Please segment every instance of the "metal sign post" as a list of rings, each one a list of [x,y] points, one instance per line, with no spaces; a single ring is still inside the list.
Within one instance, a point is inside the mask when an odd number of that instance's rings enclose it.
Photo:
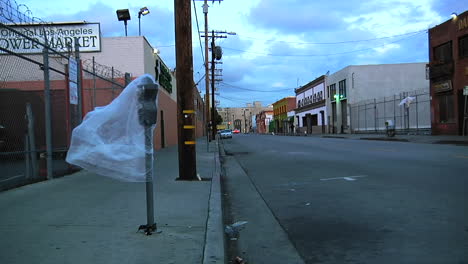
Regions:
[[[146,235],[151,235],[157,228],[154,219],[153,192],[153,162],[154,164],[152,145],[153,139],[152,126],[156,124],[157,120],[157,106],[156,102],[157,100],[158,86],[148,77],[142,79],[142,83],[139,87],[139,101],[142,107],[138,110],[139,120],[140,124],[145,128],[144,132],[145,140],[145,157],[146,179],[146,191],[147,213],[147,225],[140,225],[138,230],[144,230]]]
[[[463,132],[462,135],[465,136],[466,136],[467,125],[468,117],[468,86],[465,86],[463,92],[464,98],[465,96],[464,107],[464,111],[463,128],[462,127]]]

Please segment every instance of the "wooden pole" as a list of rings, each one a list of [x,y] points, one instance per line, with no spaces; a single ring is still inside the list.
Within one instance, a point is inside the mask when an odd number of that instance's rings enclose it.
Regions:
[[[197,180],[196,159],[195,123],[194,94],[193,71],[192,41],[191,20],[191,1],[181,0],[174,0],[175,20],[176,63],[177,100],[178,140],[179,174],[178,180]]]

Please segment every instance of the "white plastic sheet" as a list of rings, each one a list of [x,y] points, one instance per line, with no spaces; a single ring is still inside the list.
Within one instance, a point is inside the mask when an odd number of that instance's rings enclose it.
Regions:
[[[399,106],[405,105],[408,109],[409,108],[411,103],[415,100],[415,97],[411,97],[409,96],[405,98],[399,103]]]
[[[109,105],[101,107],[97,107],[86,115],[82,123],[74,129],[72,133],[71,144],[66,159],[68,163],[76,165],[97,174],[125,181],[136,182],[146,182],[145,154],[145,137],[144,132],[145,128],[139,122],[138,110],[141,106],[138,98],[140,90],[138,87],[142,82],[142,78],[149,77],[154,83],[154,79],[151,75],[145,74],[131,82],[122,92],[119,96],[112,101]],[[154,133],[155,124],[151,128],[151,135]],[[149,153],[153,154],[153,147],[151,147]]]

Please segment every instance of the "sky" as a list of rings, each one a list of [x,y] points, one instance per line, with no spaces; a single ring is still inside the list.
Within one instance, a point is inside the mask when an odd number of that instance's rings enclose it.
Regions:
[[[468,5],[458,0],[336,0],[331,1],[297,0],[225,0],[220,3],[209,1],[208,30],[220,30],[237,33],[226,38],[216,39],[216,45],[223,49],[222,64],[217,65],[223,69],[222,81],[217,85],[217,99],[220,107],[241,107],[254,101],[261,101],[264,106],[271,104],[287,96],[295,96],[294,89],[303,85],[328,72],[332,74],[350,65],[428,62],[428,46],[427,29],[446,21],[453,12],[460,14],[467,10]],[[128,36],[138,36],[138,10],[145,5],[151,13],[141,18],[142,33],[154,47],[160,51],[160,55],[168,67],[175,68],[174,0],[139,1],[111,0],[88,0],[74,1],[52,0],[16,0],[18,4],[26,5],[32,15],[46,21],[56,22],[77,21],[100,22],[102,37],[125,36],[123,22],[117,20],[115,10],[120,9],[130,9],[131,19],[128,23]],[[203,0],[191,3],[192,13],[192,38],[194,79],[203,95],[205,90],[204,73],[204,39],[199,37],[204,28]]]

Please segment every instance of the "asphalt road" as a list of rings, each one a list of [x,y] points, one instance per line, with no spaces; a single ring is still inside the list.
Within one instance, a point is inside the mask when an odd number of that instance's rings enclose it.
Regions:
[[[227,157],[234,158],[247,174],[259,195],[265,202],[305,262],[310,263],[448,263],[460,264],[468,263],[468,147],[457,146],[324,138],[247,135],[234,135],[233,139],[222,140]],[[234,187],[242,190],[243,185]],[[233,205],[239,201],[230,201]]]

